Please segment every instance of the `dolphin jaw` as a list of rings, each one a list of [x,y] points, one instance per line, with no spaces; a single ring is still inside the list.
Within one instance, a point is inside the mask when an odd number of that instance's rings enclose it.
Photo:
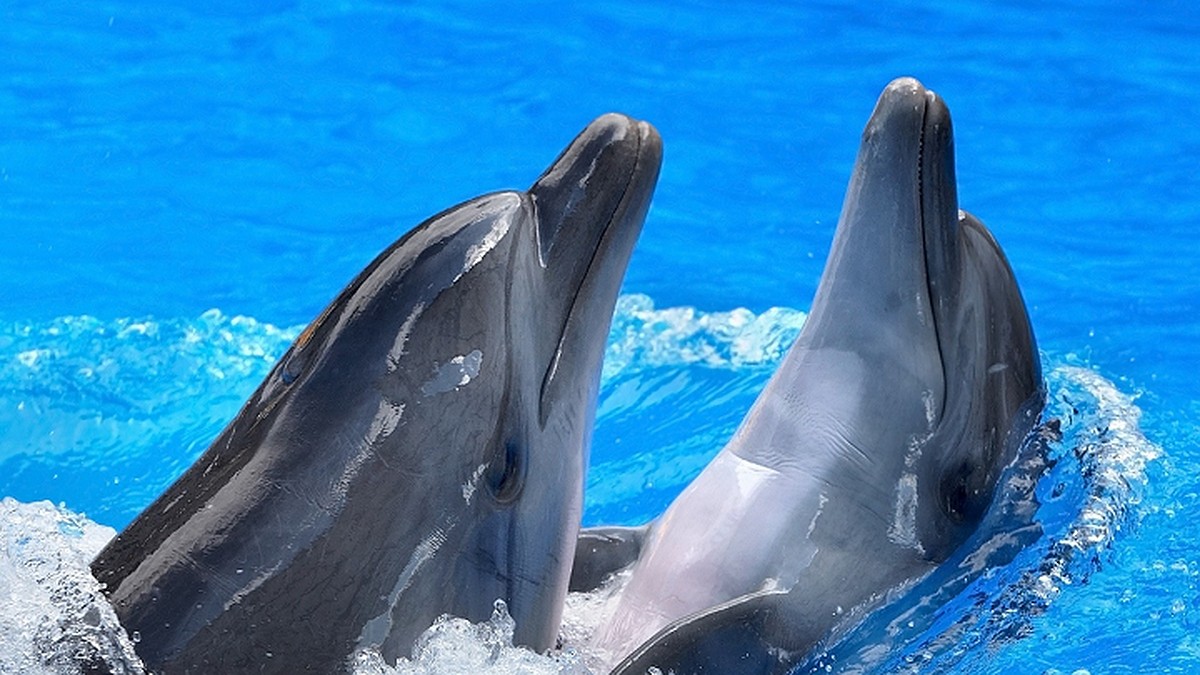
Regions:
[[[620,167],[624,175],[618,178],[619,189],[609,191],[619,195],[604,219],[588,219],[599,225],[580,234],[588,240],[594,240],[590,255],[580,269],[567,270],[571,277],[564,282],[574,288],[562,314],[562,322],[542,382],[539,405],[539,422],[545,426],[549,412],[547,403],[552,385],[557,379],[565,356],[572,356],[577,350],[567,349],[573,326],[583,306],[609,294],[615,296],[623,274],[606,281],[596,281],[606,267],[624,269],[641,228],[657,176],[661,159],[661,141],[652,125],[610,112],[593,122],[529,191],[539,227],[535,228],[539,259],[548,275],[556,273],[553,251],[558,241],[572,233],[562,231],[563,222],[557,222],[551,242],[545,239],[546,229],[541,226],[542,219],[548,216],[539,196],[543,186],[571,171],[575,165],[587,162],[587,169],[576,184],[568,187],[572,193],[565,209],[561,207],[552,217],[560,219],[574,216],[584,181],[613,168],[599,165],[604,151],[614,152],[612,145],[619,143],[633,144],[630,160]],[[589,158],[575,158],[572,166],[561,166],[572,151],[597,137],[606,135],[611,138]]]
[[[528,191],[538,224],[535,230],[538,258],[543,268],[551,268],[554,248],[567,236],[579,236],[574,232],[564,232],[565,221],[572,219],[579,220],[577,212],[591,196],[585,190],[588,182],[617,168],[624,169],[626,176],[616,181],[620,189],[609,188],[602,191],[602,196],[612,202],[606,218],[585,218],[592,223],[604,223],[588,233],[600,239],[610,226],[621,204],[625,203],[625,192],[632,181],[636,170],[636,162],[624,167],[602,165],[605,153],[614,151],[615,146],[632,141],[634,145],[634,158],[638,156],[641,143],[641,126],[646,124],[618,114],[609,113],[591,122],[550,166]]]
[[[960,247],[956,183],[953,158],[953,136],[949,111],[942,98],[912,77],[903,77],[891,82],[885,89],[868,125],[866,135],[882,134],[888,124],[914,124],[917,137],[915,156],[903,160],[912,161],[915,197],[915,218],[918,230],[915,234],[921,250],[920,268],[925,304],[918,303],[917,311],[923,315],[927,309],[944,385],[950,369],[946,347],[954,310],[949,306],[958,285]],[[932,412],[932,420],[941,420],[946,404],[945,391]]]

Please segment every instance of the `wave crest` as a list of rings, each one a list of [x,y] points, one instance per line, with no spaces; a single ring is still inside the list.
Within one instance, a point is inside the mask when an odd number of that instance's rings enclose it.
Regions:
[[[604,378],[610,378],[622,370],[670,365],[700,364],[711,367],[734,368],[773,365],[787,352],[802,327],[806,314],[794,309],[775,307],[757,315],[744,307],[725,312],[704,312],[692,307],[676,307],[657,309],[649,295],[629,294],[618,299],[605,355]]]

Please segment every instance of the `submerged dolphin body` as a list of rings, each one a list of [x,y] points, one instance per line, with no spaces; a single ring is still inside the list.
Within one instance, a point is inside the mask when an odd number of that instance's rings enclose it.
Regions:
[[[490,617],[495,599],[504,599],[516,623],[515,640],[539,651],[554,646],[578,525],[601,358],[619,285],[648,207],[661,163],[661,140],[650,125],[617,115],[606,115],[587,127],[528,191],[491,193],[450,209],[419,225],[375,259],[299,337],[227,428],[190,469],[101,552],[92,565],[127,631],[141,635],[136,650],[153,672],[338,671],[358,647],[376,646],[389,661],[408,654],[416,637],[444,612],[477,621]]]
[[[627,655],[614,672],[643,674],[650,665],[680,673],[785,672],[851,610],[871,607],[888,591],[927,574],[968,538],[988,508],[997,479],[1038,417],[1044,398],[1039,359],[1023,300],[1001,249],[980,221],[958,210],[949,112],[941,99],[907,77],[886,87],[865,130],[828,262],[802,333],[730,442],[648,530],[615,529],[583,533],[572,588],[586,587],[628,559],[637,558],[612,618],[598,633],[593,647],[614,659]]]

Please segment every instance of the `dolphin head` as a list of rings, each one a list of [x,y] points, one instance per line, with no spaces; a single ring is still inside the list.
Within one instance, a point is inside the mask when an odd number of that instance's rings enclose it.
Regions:
[[[650,125],[619,115],[606,115],[591,123],[528,191],[499,192],[472,199],[424,221],[374,259],[300,335],[232,422],[191,469],[127,528],[92,564],[127,629],[147,636],[138,650],[151,667],[215,665],[214,656],[261,654],[268,650],[318,669],[334,669],[356,646],[377,646],[390,661],[409,652],[415,638],[444,612],[477,621],[490,617],[495,599],[506,599],[519,643],[543,650],[554,645],[581,511],[583,483],[601,361],[615,299],[650,200],[661,161],[661,140]]]
[[[898,486],[893,494],[886,490],[872,510],[886,515],[891,541],[920,552],[925,559],[942,560],[981,518],[1007,456],[1028,430],[1043,398],[1040,363],[1024,303],[1004,254],[983,224],[958,208],[950,114],[941,98],[912,78],[901,78],[885,88],[866,127],[825,272],[798,344],[811,349],[853,354],[864,370],[866,390],[855,404],[858,444],[870,458],[870,474],[877,484]]]
[[[590,123],[528,191],[490,194],[433,217],[379,257],[316,324],[311,359],[303,337],[279,366],[279,376],[295,372],[293,409],[309,409],[304,398],[338,406],[357,419],[350,425],[297,414],[292,418],[310,434],[331,439],[371,437],[377,428],[392,429],[374,450],[380,471],[419,478],[410,486],[420,497],[397,499],[402,542],[425,542],[432,533],[446,542],[433,554],[446,575],[422,588],[411,585],[389,606],[384,656],[405,655],[416,635],[443,611],[477,621],[489,617],[495,599],[504,598],[516,623],[515,641],[542,650],[554,646],[582,504],[582,493],[602,357],[615,300],[649,204],[661,161],[661,141],[651,125],[611,113]],[[402,578],[413,551],[399,551],[391,577]],[[430,608],[428,621],[409,622],[404,617],[420,604]],[[310,375],[292,364],[298,358],[309,363]],[[384,488],[363,491],[378,499]]]

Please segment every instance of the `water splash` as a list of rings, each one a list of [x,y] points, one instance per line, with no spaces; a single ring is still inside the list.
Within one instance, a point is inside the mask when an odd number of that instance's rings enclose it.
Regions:
[[[27,322],[0,325],[0,437],[0,494],[32,501],[49,497],[67,500],[71,507],[110,525],[122,527],[190,465],[232,416],[299,332],[299,327],[283,329],[246,317],[225,315],[212,309],[193,320],[120,319],[107,321],[87,316],[65,317],[38,324]]]
[[[704,312],[691,307],[656,309],[650,296],[629,293],[618,299],[605,355],[603,377],[607,379],[624,370],[663,366],[698,364],[715,368],[737,368],[774,365],[781,359],[798,335],[806,316],[803,312],[786,308],[771,308],[758,315],[744,308],[723,312]]]
[[[353,656],[353,672],[357,675],[584,675],[588,672],[576,652],[570,651],[544,656],[512,644],[515,624],[502,600],[496,600],[491,619],[477,624],[458,618],[444,616],[419,637],[413,649],[413,659],[402,659],[395,667],[389,666],[376,650],[362,649]]]
[[[144,672],[131,643],[86,565],[116,532],[47,502],[24,504],[6,497],[0,503],[0,673],[49,673],[108,672],[117,675]]]

